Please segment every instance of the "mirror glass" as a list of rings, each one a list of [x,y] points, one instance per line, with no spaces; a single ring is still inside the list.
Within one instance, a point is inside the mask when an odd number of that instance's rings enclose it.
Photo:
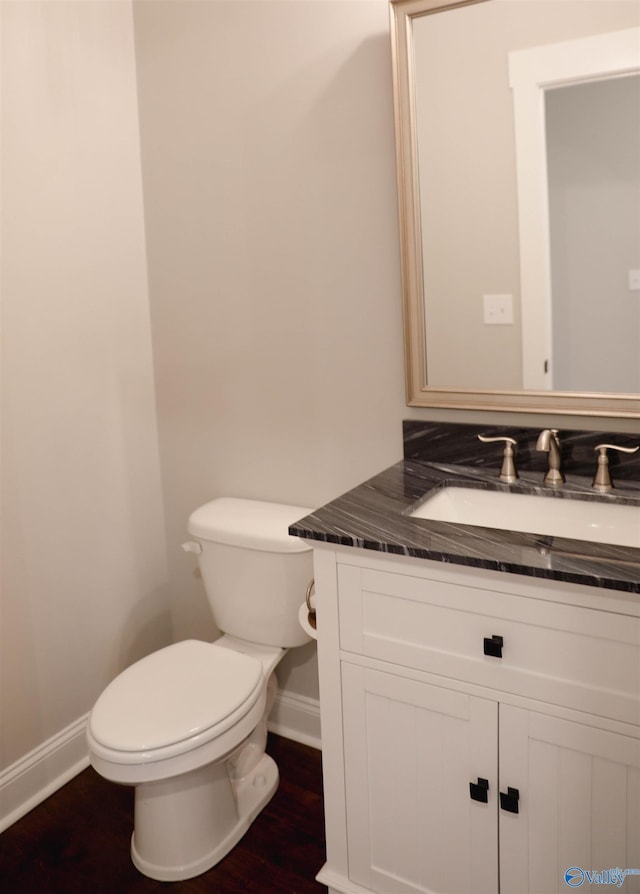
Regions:
[[[408,401],[411,405],[465,407],[636,416],[640,407],[640,0],[475,0],[462,4],[430,0],[393,0],[395,90],[406,334]]]

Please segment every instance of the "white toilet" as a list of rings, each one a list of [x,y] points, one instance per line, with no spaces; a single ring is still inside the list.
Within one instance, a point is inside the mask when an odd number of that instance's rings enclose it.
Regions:
[[[191,514],[187,530],[194,539],[182,547],[197,554],[201,573],[217,626],[225,634],[213,643],[191,640],[168,646],[130,666],[108,685],[90,714],[87,732],[91,762],[96,771],[109,780],[135,786],[135,811],[131,853],[134,864],[145,875],[163,882],[190,878],[208,870],[232,849],[276,790],[279,772],[272,758],[265,754],[267,716],[275,698],[277,685],[273,670],[288,648],[304,645],[310,638],[299,625],[298,614],[313,573],[311,548],[288,534],[288,526],[311,511],[300,507],[223,497],[206,504]]]

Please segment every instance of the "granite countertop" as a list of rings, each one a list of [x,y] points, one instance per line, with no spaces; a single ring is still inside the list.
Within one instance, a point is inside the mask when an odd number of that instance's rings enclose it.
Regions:
[[[591,487],[591,479],[580,475],[567,476],[567,483],[557,490],[544,486],[539,472],[524,470],[514,485],[504,485],[498,479],[494,461],[483,465],[472,464],[469,456],[451,464],[408,457],[405,438],[405,459],[395,464],[292,525],[289,533],[305,539],[395,554],[592,586],[640,593],[640,549],[511,531],[433,521],[411,517],[408,513],[425,499],[436,488],[451,484],[518,493],[538,493],[549,499],[578,499],[583,501],[612,500],[637,506],[640,525],[640,481],[623,480],[611,494],[599,495]]]

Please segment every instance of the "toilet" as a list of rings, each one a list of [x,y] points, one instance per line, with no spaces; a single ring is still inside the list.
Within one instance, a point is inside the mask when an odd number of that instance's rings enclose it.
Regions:
[[[190,639],[165,647],[130,666],[106,687],[89,716],[87,732],[91,765],[106,779],[135,787],[134,828],[130,852],[135,866],[145,875],[162,882],[187,879],[209,870],[231,850],[275,792],[279,778],[276,764],[266,752],[267,720],[278,690],[274,669],[287,650],[310,642],[297,617],[313,574],[311,548],[288,533],[288,526],[311,511],[302,507],[235,498],[219,498],[200,507],[189,517],[188,532],[193,539],[182,545],[187,552],[195,553],[215,621],[223,635],[213,643]]]

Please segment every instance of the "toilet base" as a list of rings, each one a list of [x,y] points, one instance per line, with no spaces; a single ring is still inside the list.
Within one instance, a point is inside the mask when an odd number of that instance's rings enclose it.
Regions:
[[[205,872],[218,863],[238,842],[277,789],[279,780],[278,767],[269,755],[263,754],[254,768],[244,777],[231,780],[226,761],[213,764],[172,779],[138,785],[135,794],[135,821],[131,844],[131,860],[142,874],[159,881],[174,881],[192,878]]]

